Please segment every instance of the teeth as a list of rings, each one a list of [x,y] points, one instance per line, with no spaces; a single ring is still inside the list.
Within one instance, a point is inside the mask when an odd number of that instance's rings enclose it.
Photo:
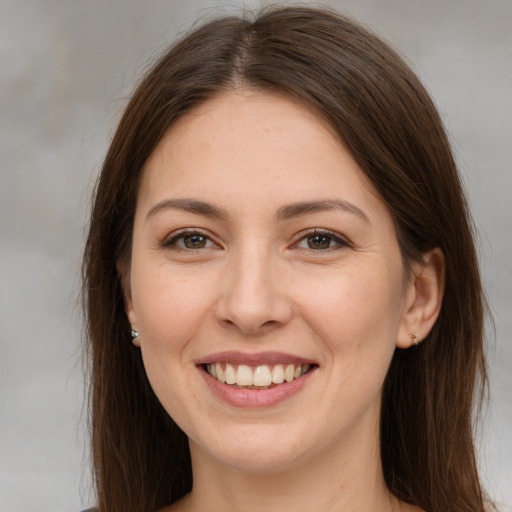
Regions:
[[[280,384],[280,383],[284,382],[284,370],[282,365],[278,364],[279,365],[275,365],[272,371],[272,382],[276,384]]]
[[[226,384],[236,384],[236,373],[233,366],[230,364],[226,364],[225,375],[225,380]]]
[[[225,377],[225,373],[223,369],[222,368],[220,363],[216,363],[215,366],[215,370],[217,381],[218,379],[221,383],[225,383],[226,381]],[[210,365],[208,366],[212,366],[214,365]]]
[[[272,375],[270,370],[268,366],[264,365],[262,366],[258,366],[255,370],[253,376],[253,386],[269,386],[272,382]]]
[[[241,387],[255,387],[263,389],[268,389],[272,384],[277,385],[285,382],[291,382],[308,372],[310,368],[309,364],[302,365],[286,364],[288,365],[277,364],[272,367],[265,365],[260,365],[256,367],[252,367],[242,364],[237,366],[226,362],[223,370],[222,363],[218,363],[206,365],[206,369],[209,374],[220,382]]]
[[[253,373],[250,367],[245,365],[239,365],[239,366],[236,372],[236,385],[242,386],[253,385]]]
[[[291,382],[294,378],[295,372],[295,366],[292,364],[288,364],[290,365],[287,365],[285,370],[284,371],[284,377],[287,382]]]

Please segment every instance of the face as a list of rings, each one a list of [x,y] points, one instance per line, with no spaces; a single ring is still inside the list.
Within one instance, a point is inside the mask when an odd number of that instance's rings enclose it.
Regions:
[[[133,235],[133,251],[126,295],[128,317],[136,330],[148,378],[161,403],[190,439],[193,458],[208,458],[232,467],[260,472],[292,466],[378,438],[381,388],[400,333],[404,330],[409,293],[391,214],[371,186],[364,182],[361,171],[330,129],[309,111],[287,99],[246,91],[219,95],[179,120],[161,141],[145,166],[138,196]]]

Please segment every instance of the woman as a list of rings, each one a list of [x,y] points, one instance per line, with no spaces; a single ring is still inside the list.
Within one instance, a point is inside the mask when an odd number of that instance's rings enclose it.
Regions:
[[[213,21],[191,32],[160,59],[135,91],[110,146],[98,183],[84,261],[85,304],[91,362],[91,423],[95,477],[100,511],[291,510],[482,511],[491,509],[479,484],[472,435],[472,413],[476,384],[485,385],[485,364],[482,345],[483,299],[469,216],[449,144],[437,111],[416,76],[388,46],[358,25],[330,11],[290,7],[264,11],[253,21],[230,17]]]

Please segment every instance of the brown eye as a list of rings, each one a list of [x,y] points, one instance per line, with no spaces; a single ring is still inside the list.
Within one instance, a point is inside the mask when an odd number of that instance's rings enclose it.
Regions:
[[[183,243],[186,248],[191,249],[200,249],[205,247],[208,241],[207,237],[197,234],[196,235],[186,236],[183,237]]]
[[[352,246],[348,242],[339,235],[333,232],[320,230],[314,230],[308,234],[306,234],[293,246],[296,248],[317,251],[325,251],[339,249]]]
[[[163,246],[168,249],[195,250],[206,249],[211,248],[216,246],[214,242],[208,236],[201,233],[193,231],[185,232],[182,231],[163,243]]]
[[[317,250],[328,249],[331,245],[332,239],[330,236],[322,234],[315,234],[317,235],[307,237],[307,244],[310,249]]]

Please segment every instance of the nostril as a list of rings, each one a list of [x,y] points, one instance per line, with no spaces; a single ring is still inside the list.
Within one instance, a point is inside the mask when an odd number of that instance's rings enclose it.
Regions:
[[[244,303],[240,300],[226,300],[216,308],[215,315],[218,321],[222,324],[230,327],[235,326],[243,332],[252,333],[270,329],[286,324],[291,317],[291,306],[288,304],[278,304],[274,301],[269,301],[267,304],[262,301],[248,301]]]

